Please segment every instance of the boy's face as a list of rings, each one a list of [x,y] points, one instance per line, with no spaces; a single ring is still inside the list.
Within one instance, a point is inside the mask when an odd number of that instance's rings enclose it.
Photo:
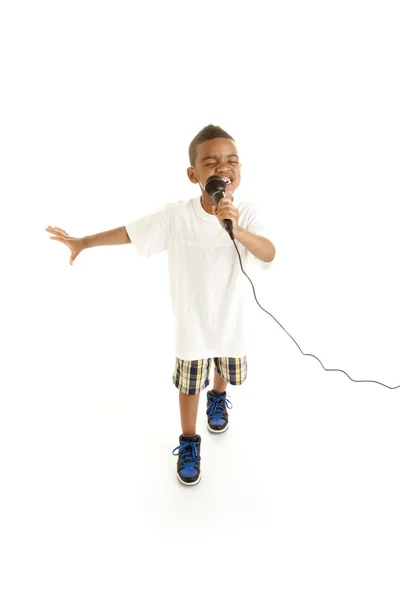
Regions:
[[[202,143],[197,146],[197,155],[195,167],[190,167],[186,170],[191,183],[199,183],[201,186],[202,198],[213,205],[213,199],[206,193],[204,189],[207,179],[212,175],[217,175],[223,177],[229,177],[231,182],[226,184],[226,196],[231,197],[240,184],[240,172],[241,166],[239,160],[238,151],[235,144],[232,140],[224,138],[216,138]]]

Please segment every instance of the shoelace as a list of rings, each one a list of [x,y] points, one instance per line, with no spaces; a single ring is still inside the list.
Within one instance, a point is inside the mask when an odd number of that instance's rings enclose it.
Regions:
[[[210,403],[206,411],[206,415],[213,416],[219,415],[224,416],[223,403],[227,406],[227,408],[231,409],[233,405],[230,401],[226,396],[219,396],[210,396],[211,400]]]
[[[178,454],[182,454],[181,468],[190,467],[197,468],[200,459],[199,452],[199,448],[200,442],[182,442],[179,446],[175,448],[172,452],[173,455],[177,456]],[[179,451],[176,453],[177,449]]]

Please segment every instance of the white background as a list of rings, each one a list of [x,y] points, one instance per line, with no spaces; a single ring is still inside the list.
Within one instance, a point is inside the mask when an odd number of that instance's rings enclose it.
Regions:
[[[177,598],[266,597],[273,599],[399,599],[400,391],[374,383],[354,383],[341,372],[326,372],[314,357],[305,357],[277,323],[254,302],[249,305],[257,325],[246,384],[228,388],[232,403],[229,432],[215,437],[206,430],[205,391],[200,398],[198,431],[202,436],[202,481],[191,489],[176,480],[176,457],[172,455],[180,432],[178,391],[172,384],[174,353],[166,252],[143,260],[131,245],[88,249],[70,267],[68,248],[49,239],[45,226],[59,226],[75,237],[118,227],[178,200],[188,200],[200,191],[187,178],[189,142],[208,123],[218,124],[236,139],[242,163],[242,184],[236,196],[263,205],[277,256],[270,270],[252,277],[258,300],[294,338],[305,353],[317,355],[326,368],[342,369],[356,380],[377,380],[392,388],[400,384],[399,353],[398,217],[399,193],[400,20],[396,1],[274,2],[76,2],[3,2],[0,14],[2,271],[1,473],[1,503],[2,599],[83,599]]]

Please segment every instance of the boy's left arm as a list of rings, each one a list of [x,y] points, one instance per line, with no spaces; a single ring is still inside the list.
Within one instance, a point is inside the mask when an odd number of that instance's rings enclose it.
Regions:
[[[231,197],[223,197],[217,207],[213,206],[212,208],[213,212],[217,217],[222,227],[224,227],[223,219],[229,219],[232,221],[234,238],[241,243],[257,258],[263,262],[270,262],[274,259],[275,253],[275,247],[268,239],[262,236],[252,233],[248,230],[238,225],[239,216],[239,212],[237,208],[233,203]]]
[[[264,262],[270,262],[274,259],[275,253],[275,246],[267,238],[253,233],[242,227],[238,227],[234,232],[235,239],[244,245],[255,257]]]

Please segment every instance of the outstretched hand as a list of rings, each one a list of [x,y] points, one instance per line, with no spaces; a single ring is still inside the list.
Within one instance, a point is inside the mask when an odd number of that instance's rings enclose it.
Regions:
[[[67,232],[58,227],[46,226],[46,231],[53,234],[50,238],[51,239],[59,241],[65,244],[71,251],[70,262],[71,267],[74,261],[79,254],[84,248],[84,242],[83,238],[78,238],[70,237]]]

